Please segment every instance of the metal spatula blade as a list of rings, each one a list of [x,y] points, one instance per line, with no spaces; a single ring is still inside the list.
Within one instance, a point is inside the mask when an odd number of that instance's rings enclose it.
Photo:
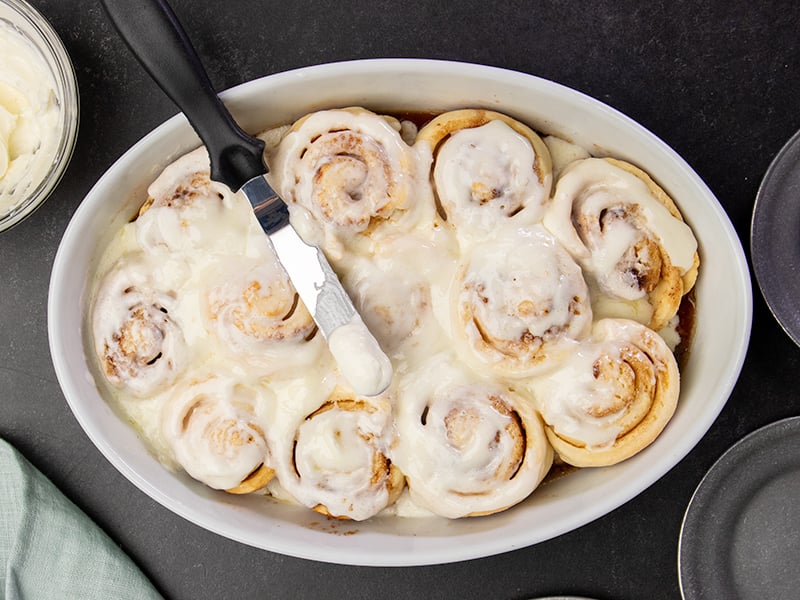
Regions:
[[[180,108],[207,148],[211,166],[211,178],[226,185],[233,191],[242,191],[250,202],[279,259],[304,303],[327,340],[342,373],[358,394],[376,395],[384,391],[391,382],[391,363],[367,328],[320,248],[303,241],[289,222],[287,207],[265,179],[267,168],[263,159],[264,143],[241,129],[218,97],[194,48],[172,9],[165,0],[100,0],[112,22],[132,52],[159,86]]]

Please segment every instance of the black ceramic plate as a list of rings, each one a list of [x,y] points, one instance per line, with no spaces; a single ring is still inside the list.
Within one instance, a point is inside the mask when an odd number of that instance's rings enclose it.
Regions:
[[[678,554],[678,565],[681,590],[684,599],[795,600],[800,596],[800,416],[770,424],[750,434],[738,442],[719,459],[704,477],[691,499],[682,524]]]
[[[796,344],[800,345],[800,130],[790,139],[776,156],[765,174],[757,195],[751,226],[751,254],[756,278],[770,310],[784,329]]]

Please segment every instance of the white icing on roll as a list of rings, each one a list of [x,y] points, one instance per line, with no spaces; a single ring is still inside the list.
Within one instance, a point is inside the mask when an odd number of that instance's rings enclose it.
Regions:
[[[470,352],[467,357],[502,374],[510,376],[527,376],[540,374],[559,362],[566,351],[571,351],[572,342],[588,334],[593,319],[587,287],[579,267],[555,239],[541,226],[535,225],[529,228],[509,230],[501,237],[473,248],[454,288],[455,334],[466,340]]]
[[[159,177],[147,189],[152,202],[136,220],[137,236],[141,247],[151,252],[188,252],[199,250],[226,254],[239,253],[252,253],[247,242],[252,239],[251,229],[257,226],[248,202],[241,194],[234,194],[228,187],[209,178],[209,161],[206,149],[202,147],[183,156],[165,168]]]
[[[386,398],[365,399],[340,390],[313,412],[301,418],[292,429],[283,428],[276,442],[276,468],[281,485],[299,503],[331,516],[356,520],[364,520],[378,513],[397,497],[403,485],[402,476],[385,457],[386,447],[391,443],[391,406]]]
[[[653,236],[669,257],[670,263],[680,269],[682,274],[693,266],[697,243],[691,230],[685,223],[671,214],[667,207],[655,198],[643,180],[603,159],[590,158],[572,163],[557,182],[552,204],[543,218],[544,224],[597,280],[603,290],[619,298],[634,300],[645,295],[638,278],[653,257],[648,254],[656,250],[644,243],[645,238]]]
[[[176,459],[189,475],[215,489],[227,489],[236,487],[268,459],[268,450],[264,432],[256,416],[257,405],[261,400],[262,391],[226,377],[212,376],[177,386],[164,406],[162,417],[162,433],[172,448]]]
[[[177,303],[177,291],[163,282],[183,279],[185,273],[173,263],[159,264],[140,254],[130,254],[118,260],[110,272],[104,277],[96,294],[92,311],[92,326],[95,348],[103,372],[110,383],[140,398],[162,390],[171,384],[188,363],[189,357],[181,327],[171,314]]]
[[[277,183],[284,199],[307,209],[322,226],[350,234],[364,232],[375,219],[390,218],[394,212],[408,209],[411,199],[409,195],[414,166],[410,148],[400,136],[395,122],[362,109],[341,109],[315,112],[300,120],[282,141],[273,160],[271,176]]]
[[[543,138],[543,140],[549,150],[552,162],[553,177],[556,181],[562,171],[572,162],[591,157],[586,149],[559,137],[551,135]]]
[[[499,384],[475,379],[459,366],[452,355],[441,355],[432,358],[427,366],[406,376],[399,386],[397,406],[397,441],[391,452],[392,459],[406,475],[412,500],[420,506],[437,514],[452,518],[496,512],[520,502],[533,491],[549,469],[552,461],[552,450],[548,447],[540,419],[526,401]]]
[[[324,347],[324,343],[311,316],[305,307],[280,263],[274,255],[266,253],[258,258],[252,259],[242,258],[235,262],[226,262],[208,278],[205,300],[205,316],[208,326],[234,356],[260,368],[263,374],[288,371],[296,367],[303,367],[318,359]]]
[[[660,336],[637,322],[623,319],[604,319],[594,323],[591,338],[581,343],[575,352],[566,359],[557,370],[545,377],[533,379],[528,383],[547,426],[549,440],[565,461],[576,466],[591,466],[613,464],[631,456],[649,444],[661,431],[674,412],[679,392],[679,379],[677,363],[672,352]]]
[[[649,247],[640,240],[679,239],[684,227],[679,218],[665,217],[658,201],[640,190],[645,181],[618,167],[608,185],[605,168],[566,142],[542,141],[524,125],[491,111],[455,111],[415,132],[408,125],[401,139],[397,122],[359,109],[315,112],[292,126],[264,134],[275,186],[289,201],[292,222],[303,238],[321,246],[387,358],[372,346],[365,354],[387,360],[369,370],[358,339],[332,335],[327,348],[244,199],[208,181],[208,159],[202,148],[173,163],[149,188],[152,202],[119,233],[99,264],[90,323],[103,371],[125,413],[165,466],[182,465],[190,475],[211,486],[239,494],[257,490],[337,518],[366,519],[376,514],[460,517],[501,511],[530,495],[550,467],[554,446],[564,461],[581,466],[613,464],[651,443],[673,412],[679,386],[675,361],[657,333],[629,321],[601,317],[625,315],[646,323],[656,311],[663,327],[677,328],[672,304],[660,309],[650,296],[631,300],[608,293],[632,244],[644,259]],[[562,198],[545,216],[570,252],[538,221],[549,192],[539,198],[523,170],[532,161],[528,141],[536,155],[533,167],[542,189],[549,189],[553,166],[562,173],[562,196],[572,188],[578,203],[605,214],[605,239],[581,235],[574,226],[579,219]],[[698,265],[680,242],[674,261],[690,269],[683,279],[678,273],[663,296],[678,297],[692,286]],[[433,183],[459,197],[443,221],[433,198]],[[634,198],[632,225],[602,199]],[[490,191],[483,206],[475,206],[465,190]],[[671,344],[677,344],[675,331],[664,330]],[[402,495],[405,471],[412,490]],[[665,249],[663,265],[673,265]]]
[[[625,407],[617,403],[617,382],[596,378],[593,367],[598,360],[621,361],[620,350],[615,344],[598,342],[593,344],[586,343],[577,348],[556,371],[543,378],[531,382],[531,388],[541,391],[536,396],[540,397],[544,419],[561,434],[572,439],[579,440],[592,450],[609,448],[622,430],[617,421]]]
[[[510,218],[519,223],[531,223],[539,220],[550,188],[542,184],[533,169],[536,157],[530,142],[501,120],[493,120],[482,126],[459,130],[449,137],[439,146],[434,165],[433,176],[439,200],[449,220],[460,233],[485,235]]]
[[[444,297],[456,265],[456,258],[448,244],[450,238],[442,239],[432,236],[411,233],[398,236],[387,236],[373,254],[367,256],[357,255],[349,257],[342,265],[342,282],[369,329],[386,352],[394,359],[402,363],[413,362],[418,354],[425,361],[434,346],[446,338],[434,316],[434,298]],[[436,299],[437,304],[446,304],[446,300]]]
[[[423,321],[430,312],[430,290],[422,278],[409,269],[393,268],[396,264],[383,265],[367,258],[360,258],[355,260],[347,271],[342,282],[369,329],[381,345],[390,353],[394,353],[403,345],[406,340],[419,331]]]

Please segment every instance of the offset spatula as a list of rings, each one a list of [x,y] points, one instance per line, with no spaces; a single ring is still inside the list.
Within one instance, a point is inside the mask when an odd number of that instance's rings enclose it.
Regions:
[[[265,180],[267,169],[263,159],[264,143],[241,129],[218,97],[198,56],[175,14],[165,0],[101,0],[111,20],[133,53],[160,87],[180,108],[207,148],[211,167],[211,178],[226,185],[235,192],[241,190],[250,202],[279,259],[304,303],[326,339],[342,373],[358,394],[375,395],[385,390],[391,381],[391,364],[361,319],[349,297],[320,249],[303,241],[289,222],[287,206]]]

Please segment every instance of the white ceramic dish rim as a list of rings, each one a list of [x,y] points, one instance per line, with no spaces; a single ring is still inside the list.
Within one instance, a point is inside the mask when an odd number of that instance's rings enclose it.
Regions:
[[[614,510],[658,480],[693,448],[718,416],[739,376],[749,340],[752,317],[752,288],[742,246],[722,207],[697,174],[667,145],[634,121],[596,100],[561,85],[526,74],[472,64],[416,59],[372,59],[307,67],[255,80],[224,92],[223,97],[244,128],[252,130],[296,118],[309,110],[354,103],[385,110],[409,107],[436,110],[478,105],[511,113],[548,133],[558,133],[580,143],[601,142],[599,149],[640,164],[677,197],[687,219],[699,233],[703,263],[697,287],[698,319],[691,357],[683,373],[684,395],[670,425],[648,449],[616,467],[581,471],[547,484],[522,505],[494,516],[463,520],[377,518],[365,523],[329,522],[308,510],[253,497],[233,498],[166,470],[149,455],[134,432],[101,397],[85,355],[82,326],[87,276],[97,247],[103,247],[118,226],[131,215],[147,184],[168,162],[199,143],[181,114],[162,124],[123,155],[89,192],[67,227],[53,264],[48,305],[48,329],[51,353],[58,381],[76,418],[98,449],[122,474],[153,499],[197,525],[243,543],[287,555],[334,563],[380,566],[402,566],[445,563],[491,555],[535,544],[572,530]],[[131,190],[125,206],[108,201],[122,190]],[[314,103],[303,100],[312,89],[324,100]],[[559,112],[563,121],[548,117]]]

